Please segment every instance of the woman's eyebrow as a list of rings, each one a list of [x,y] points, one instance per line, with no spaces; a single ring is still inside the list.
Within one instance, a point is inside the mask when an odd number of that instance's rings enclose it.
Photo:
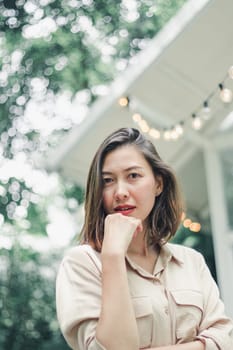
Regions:
[[[125,171],[136,170],[140,170],[141,169],[142,171],[143,167],[141,166],[132,166],[126,169],[125,170]]]
[[[100,174],[105,175],[112,175],[113,173],[109,171],[102,171],[102,173]]]
[[[131,166],[123,170],[126,172],[134,170],[143,170],[143,167],[139,166]],[[102,175],[110,175],[114,173],[110,171],[102,171]]]

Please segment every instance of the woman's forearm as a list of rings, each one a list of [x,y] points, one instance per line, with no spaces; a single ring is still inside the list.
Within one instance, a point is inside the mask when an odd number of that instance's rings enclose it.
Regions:
[[[134,311],[129,291],[127,275],[126,269],[125,258],[123,255],[117,255],[113,256],[102,256],[102,308],[96,331],[96,338],[107,350],[135,350],[139,348],[139,344],[138,331]]]
[[[172,345],[168,346],[156,347],[144,349],[142,350],[205,350],[205,345],[200,341],[196,341],[192,342],[183,344]]]

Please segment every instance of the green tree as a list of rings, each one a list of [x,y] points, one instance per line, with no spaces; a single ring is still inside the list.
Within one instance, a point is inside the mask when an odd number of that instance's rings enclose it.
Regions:
[[[216,268],[215,261],[214,252],[213,241],[211,233],[206,230],[202,230],[198,233],[190,231],[187,227],[186,229],[183,225],[181,225],[176,234],[172,240],[173,243],[180,244],[186,246],[191,247],[200,252],[205,258],[207,264],[215,281],[217,282]]]
[[[38,132],[28,125],[23,127],[23,115],[28,102],[33,98],[42,101],[47,97],[65,90],[71,91],[71,98],[79,91],[88,89],[90,93],[89,105],[99,95],[94,86],[109,83],[121,68],[127,65],[136,53],[147,44],[148,40],[154,36],[181,6],[186,0],[168,1],[136,0],[129,6],[126,1],[113,0],[79,1],[49,0],[45,1],[33,0],[7,0],[0,3],[0,36],[1,48],[0,63],[1,67],[0,76],[0,100],[1,106],[0,113],[2,140],[4,144],[4,154],[11,158],[18,149],[13,141],[16,139],[21,140],[21,147],[24,151],[29,153],[40,146],[41,137]],[[62,128],[56,132],[67,130]],[[52,141],[48,139],[48,145]]]
[[[10,249],[0,249],[1,259],[0,290],[1,299],[0,306],[1,317],[0,322],[0,348],[9,350],[28,349],[40,350],[55,349],[64,350],[68,348],[58,330],[58,325],[55,317],[55,298],[54,283],[57,264],[57,258],[55,254],[48,256],[23,247],[16,240]]]

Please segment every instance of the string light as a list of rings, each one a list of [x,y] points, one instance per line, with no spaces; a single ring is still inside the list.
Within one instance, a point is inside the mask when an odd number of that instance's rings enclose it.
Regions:
[[[178,137],[182,135],[184,131],[183,126],[183,124],[185,123],[181,122],[175,126],[175,130],[178,135]]]
[[[127,107],[129,104],[129,98],[127,97],[121,97],[118,101],[119,105],[122,107]]]
[[[154,128],[152,128],[149,130],[149,134],[152,138],[156,139],[160,139],[161,134],[160,131]]]
[[[183,226],[184,227],[188,229],[193,232],[197,232],[196,233],[200,232],[201,228],[201,224],[198,222],[193,222],[190,218],[186,218],[186,215],[183,211],[181,219]]]
[[[203,102],[203,107],[201,112],[202,118],[206,121],[210,119],[211,117],[211,110],[209,106],[209,102],[207,100]]]
[[[170,127],[166,128],[151,127],[148,122],[144,119],[143,115],[137,110],[135,110],[139,108],[134,103],[132,97],[124,96],[117,101],[121,107],[127,107],[135,112],[132,116],[133,121],[138,125],[142,132],[147,133],[154,139],[161,139],[161,137],[166,141],[175,140],[179,139],[183,135],[184,131],[185,123],[187,122],[187,118]],[[227,79],[233,79],[233,64],[228,70],[228,72],[222,82],[217,85],[217,88],[215,88],[197,109],[191,115],[191,125],[194,130],[199,131],[203,126],[211,117],[211,112],[210,103],[212,98],[219,92],[220,99],[224,104],[228,104],[232,102],[233,98],[233,93],[230,88],[226,87],[226,83]]]
[[[221,100],[225,103],[230,103],[232,100],[233,95],[231,90],[225,87],[224,86],[221,82],[219,85],[220,91],[220,96]]]
[[[190,226],[189,227],[190,231],[198,233],[196,232],[200,232],[201,228],[201,224],[197,222],[192,222]]]
[[[192,115],[192,125],[195,130],[200,130],[202,126],[203,123],[202,122],[201,118],[194,113]]]
[[[132,119],[137,123],[139,123],[142,119],[141,115],[139,113],[135,113],[134,115],[133,113]]]
[[[138,122],[140,129],[141,127],[142,132],[147,133],[148,133],[150,129],[148,124],[146,120],[142,119]]]
[[[188,218],[186,218],[185,220],[184,218],[183,225],[185,228],[189,228],[192,223],[192,220]]]
[[[178,139],[179,135],[175,129],[174,127],[172,130],[171,128],[170,135],[172,140],[174,140]]]
[[[171,136],[170,135],[170,131],[168,130],[164,130],[163,137],[165,140],[170,140]]]

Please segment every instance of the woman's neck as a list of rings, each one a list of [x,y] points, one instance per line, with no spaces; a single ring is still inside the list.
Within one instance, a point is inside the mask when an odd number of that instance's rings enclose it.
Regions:
[[[145,232],[139,232],[132,240],[130,244],[128,249],[128,253],[131,255],[148,256],[152,249],[153,250],[154,250],[153,247],[148,244],[148,236]]]

